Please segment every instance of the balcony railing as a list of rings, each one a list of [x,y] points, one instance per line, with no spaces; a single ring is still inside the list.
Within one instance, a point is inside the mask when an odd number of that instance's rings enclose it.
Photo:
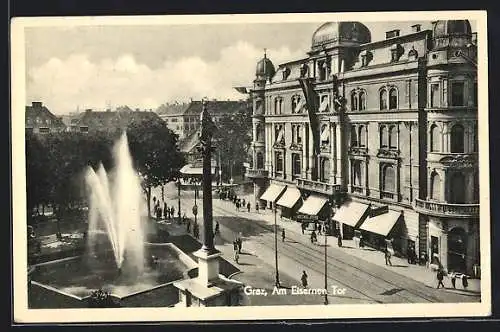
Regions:
[[[339,184],[332,184],[316,181],[309,180],[307,179],[300,178],[298,179],[297,180],[297,186],[301,189],[308,190],[328,195],[332,195],[336,192],[340,192],[341,188]]]
[[[464,218],[479,217],[479,204],[456,204],[437,202],[422,200],[417,198],[415,201],[415,210],[421,213],[437,216],[453,217],[460,218]]]
[[[267,178],[268,176],[268,171],[263,169],[247,169],[246,173],[246,177],[249,178]]]

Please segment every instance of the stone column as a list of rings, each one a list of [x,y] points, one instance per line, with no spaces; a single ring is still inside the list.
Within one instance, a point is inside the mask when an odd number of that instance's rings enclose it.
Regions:
[[[313,135],[311,126],[308,126],[308,152],[307,150],[308,156],[307,155],[308,162],[307,175],[307,179],[312,180],[313,168],[315,164],[314,159],[315,158],[313,148]]]
[[[448,202],[448,196],[447,191],[448,193],[447,183],[448,183],[447,179],[448,175],[448,172],[445,168],[442,172],[441,183],[441,201],[446,202]],[[430,188],[431,190],[433,189],[431,188]]]
[[[335,182],[336,184],[335,173],[335,164],[336,162],[334,153],[335,143],[335,137],[334,128],[335,124],[330,122],[329,126],[330,144],[330,169],[329,182],[334,184]]]
[[[442,223],[442,233],[440,239],[440,259],[443,266],[446,271],[448,268],[448,227],[447,222],[443,220]]]
[[[342,127],[341,129],[342,124],[338,123],[335,127],[335,149],[336,161],[335,159],[336,167],[336,183],[341,183],[342,181],[342,173],[346,171],[347,172],[349,171],[342,168],[342,159],[343,157],[341,153],[342,151],[342,146],[341,148],[342,142],[341,133]]]

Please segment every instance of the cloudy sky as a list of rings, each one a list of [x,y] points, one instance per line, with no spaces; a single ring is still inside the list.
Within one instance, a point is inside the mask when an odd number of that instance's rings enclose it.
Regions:
[[[26,47],[26,103],[37,100],[45,103],[54,114],[62,114],[87,108],[101,109],[125,104],[135,108],[155,108],[164,102],[187,101],[204,97],[223,99],[238,99],[244,97],[233,89],[234,86],[250,85],[254,77],[255,66],[266,47],[268,56],[276,66],[282,62],[305,57],[310,47],[312,34],[323,22],[303,23],[203,24],[129,26],[29,27],[25,29]],[[372,40],[385,39],[385,31],[400,28],[402,34],[408,33],[412,24],[421,23],[423,29],[431,27],[430,22],[413,21],[391,23],[369,22],[365,23],[372,33]]]

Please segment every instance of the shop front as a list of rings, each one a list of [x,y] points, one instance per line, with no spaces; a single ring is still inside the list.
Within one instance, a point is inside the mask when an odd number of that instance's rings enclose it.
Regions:
[[[331,213],[328,202],[328,198],[314,194],[312,194],[308,197],[307,197],[298,211],[297,217],[297,221],[303,223],[303,227],[307,228],[316,229],[318,225],[318,223],[322,223],[326,229],[331,230],[331,225],[328,224],[329,217]]]
[[[264,193],[260,198],[260,199],[269,203],[269,206],[271,209],[276,202],[281,196],[285,190],[287,186],[273,183],[271,183]]]
[[[286,218],[292,220],[296,220],[296,214],[298,210],[302,204],[302,199],[300,191],[294,187],[287,187],[285,191],[276,203],[277,206],[280,206],[281,210],[281,217]]]
[[[396,226],[402,218],[402,211],[397,211],[385,209],[381,209],[382,213],[371,213],[362,223],[359,228],[360,229],[365,243],[377,249],[382,250],[389,248],[401,256],[401,240],[398,236],[397,228]]]
[[[338,224],[338,228],[343,239],[353,239],[359,231],[358,229],[360,225],[365,219],[367,217],[370,210],[370,205],[352,201],[348,201],[343,204],[336,212],[333,218],[333,220]]]

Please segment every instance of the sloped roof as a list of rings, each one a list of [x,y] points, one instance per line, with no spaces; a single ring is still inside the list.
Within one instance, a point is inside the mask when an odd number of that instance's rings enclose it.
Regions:
[[[218,115],[236,112],[236,111],[240,109],[246,105],[246,101],[222,101],[216,100],[214,101],[208,101],[207,107],[211,115]],[[189,105],[184,114],[187,115],[200,115],[202,111],[202,101],[192,101]]]
[[[124,110],[115,112],[111,111],[86,111],[80,118],[76,125],[79,126],[87,126],[93,129],[101,129],[120,128],[124,128],[128,126],[132,121],[137,120],[146,120],[144,119],[159,117],[156,113],[149,111],[127,111]]]
[[[52,122],[51,126],[56,127],[54,126],[66,127],[66,126],[62,120],[62,118],[55,115],[45,106],[40,104],[41,105],[36,105],[26,106],[25,111],[25,120],[27,123],[28,119],[33,120],[37,118],[35,117],[43,116],[52,120]]]
[[[175,103],[169,104],[171,103],[167,103],[160,106],[156,109],[156,113],[157,113],[161,115],[180,115],[184,114],[185,110],[189,107],[189,103]]]

